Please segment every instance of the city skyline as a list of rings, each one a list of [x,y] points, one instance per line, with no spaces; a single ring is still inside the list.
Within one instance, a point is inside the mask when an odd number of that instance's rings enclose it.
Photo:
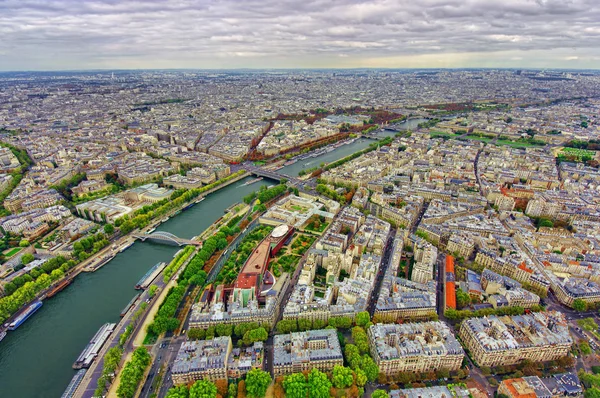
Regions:
[[[383,1],[287,2],[207,2],[179,1],[166,4],[151,1],[139,2],[103,0],[76,2],[63,0],[47,4],[31,1],[8,1],[0,5],[0,31],[3,37],[0,47],[0,71],[40,70],[135,69],[176,69],[405,68],[539,68],[592,69],[597,67],[600,56],[598,47],[600,6],[591,0],[574,0],[566,3],[553,0],[513,0],[497,4],[476,0],[468,2],[430,0],[417,3]]]

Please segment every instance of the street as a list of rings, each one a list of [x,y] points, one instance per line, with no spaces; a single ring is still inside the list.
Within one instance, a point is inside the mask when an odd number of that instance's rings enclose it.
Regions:
[[[161,368],[163,368],[164,372],[162,376],[162,383],[157,392],[157,396],[160,397],[165,396],[168,389],[172,387],[172,383],[170,374],[172,365],[181,346],[185,340],[185,336],[181,336],[174,338],[164,338],[160,340],[153,346],[152,353],[154,360],[147,378],[143,386],[140,394],[140,398],[147,398],[154,392],[153,388],[153,384],[160,373]]]
[[[384,248],[379,270],[375,279],[373,287],[371,290],[370,300],[368,301],[367,310],[372,318],[373,317],[375,309],[377,303],[377,299],[383,278],[388,268],[393,248],[393,243],[396,235],[397,229],[392,228],[389,235]]]

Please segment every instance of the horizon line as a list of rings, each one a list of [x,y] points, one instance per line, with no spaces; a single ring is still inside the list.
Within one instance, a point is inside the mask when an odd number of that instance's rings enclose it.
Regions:
[[[551,71],[600,71],[600,68],[595,69],[591,68],[563,68],[541,67],[308,67],[302,68],[292,67],[288,68],[282,67],[273,68],[265,67],[242,67],[238,68],[101,68],[79,69],[39,69],[11,70],[0,70],[0,74],[13,73],[35,73],[58,72],[84,72],[135,71],[304,71],[316,71],[320,70],[327,71],[342,70],[346,71],[357,70],[371,71],[384,70],[392,71],[401,70],[411,71],[428,70],[512,70]]]

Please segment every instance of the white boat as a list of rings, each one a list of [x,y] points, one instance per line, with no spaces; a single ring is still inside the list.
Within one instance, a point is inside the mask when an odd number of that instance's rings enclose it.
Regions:
[[[0,331],[0,342],[6,337],[7,333],[6,331],[2,331],[1,333]]]
[[[130,243],[125,244],[120,247],[119,250],[120,253],[124,252],[125,250],[132,246],[134,242],[130,242]]]

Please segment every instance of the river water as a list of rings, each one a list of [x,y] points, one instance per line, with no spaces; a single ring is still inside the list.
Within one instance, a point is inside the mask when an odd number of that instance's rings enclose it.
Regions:
[[[343,145],[332,151],[316,157],[297,161],[297,162],[279,169],[278,172],[282,174],[286,174],[290,176],[298,176],[299,172],[304,169],[310,169],[315,167],[319,167],[322,163],[326,164],[337,160],[366,148],[376,141],[368,139],[361,138],[350,144]],[[413,119],[400,123],[394,125],[393,127],[399,130],[411,130],[416,129],[418,124],[427,120],[419,118],[420,119]],[[376,138],[393,137],[396,133],[392,131],[380,130],[375,133]]]
[[[118,255],[110,262],[94,273],[82,273],[64,290],[45,302],[37,312],[14,332],[10,332],[0,344],[0,398],[59,398],[75,372],[71,367],[73,363],[100,326],[107,322],[118,322],[120,312],[136,293],[133,286],[153,265],[160,261],[168,262],[179,248],[147,242],[136,242],[133,246]],[[267,180],[244,186],[253,177],[248,177],[210,195],[203,201],[161,225],[158,229],[170,232],[182,238],[190,238],[199,234],[224,214],[224,210],[261,186],[274,183]]]

